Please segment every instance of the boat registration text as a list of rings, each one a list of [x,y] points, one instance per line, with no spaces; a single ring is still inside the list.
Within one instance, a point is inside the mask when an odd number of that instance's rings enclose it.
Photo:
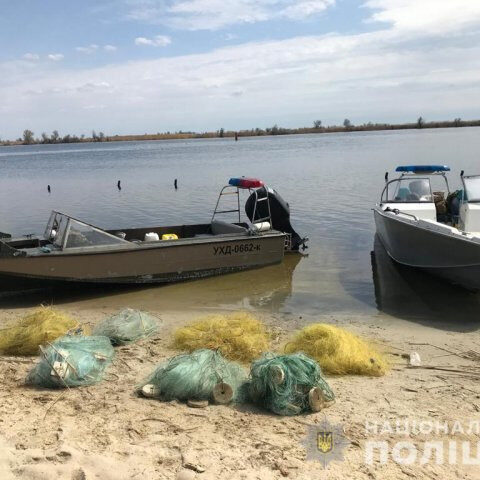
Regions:
[[[220,255],[230,255],[239,253],[243,253],[256,251],[260,251],[261,248],[260,245],[252,243],[241,244],[220,246],[213,246],[213,252],[215,256]]]

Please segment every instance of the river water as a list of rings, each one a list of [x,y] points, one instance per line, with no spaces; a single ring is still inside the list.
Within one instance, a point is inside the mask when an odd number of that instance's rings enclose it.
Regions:
[[[437,129],[241,138],[237,143],[230,139],[214,139],[0,147],[0,230],[16,234],[41,233],[53,208],[104,228],[119,228],[187,223],[205,223],[209,221],[220,189],[233,175],[259,177],[279,192],[290,205],[293,225],[300,235],[309,237],[309,248],[305,256],[289,255],[283,264],[258,270],[174,285],[136,289],[125,292],[88,292],[90,296],[113,296],[120,304],[129,303],[143,308],[165,306],[183,308],[193,307],[258,308],[274,312],[299,314],[374,313],[381,310],[401,318],[429,318],[456,314],[461,303],[462,315],[474,317],[479,311],[479,296],[452,287],[420,273],[398,268],[391,263],[375,240],[372,207],[380,196],[385,171],[393,171],[398,164],[448,164],[451,168],[450,181],[452,190],[460,186],[459,175],[461,169],[470,174],[480,173],[480,128],[461,128],[457,129]],[[173,188],[174,178],[178,179],[178,191]],[[121,180],[122,190],[117,189],[117,180]],[[47,193],[47,184],[51,185],[51,193]]]

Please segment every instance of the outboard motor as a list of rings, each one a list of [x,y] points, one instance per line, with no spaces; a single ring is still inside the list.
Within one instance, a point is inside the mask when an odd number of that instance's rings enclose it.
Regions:
[[[291,235],[291,249],[297,251],[301,245],[306,249],[305,242],[309,239],[300,237],[290,224],[290,210],[289,205],[275,190],[268,188],[268,201],[270,205],[270,211],[272,227],[274,229]],[[268,206],[267,201],[255,201],[266,197],[267,191],[265,186],[258,189],[248,197],[245,206],[245,210],[246,214],[252,223],[269,216]]]

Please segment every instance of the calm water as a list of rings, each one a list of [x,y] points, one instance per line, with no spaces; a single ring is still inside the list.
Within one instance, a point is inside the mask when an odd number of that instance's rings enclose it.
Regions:
[[[444,163],[451,166],[451,188],[459,187],[459,172],[480,173],[480,128],[290,136],[261,138],[221,139],[100,144],[0,147],[0,230],[17,234],[43,232],[50,210],[57,209],[105,228],[116,228],[151,225],[208,222],[220,188],[233,176],[257,176],[274,188],[291,204],[293,228],[310,238],[308,256],[289,258],[284,265],[185,284],[143,289],[115,295],[120,303],[186,305],[213,308],[218,305],[253,307],[298,314],[351,312],[372,313],[379,308],[399,317],[427,317],[445,315],[445,306],[457,302],[467,305],[473,317],[479,310],[479,297],[450,287],[424,276],[409,272],[409,277],[391,265],[378,246],[374,249],[374,226],[371,208],[380,195],[384,173],[399,164],[424,163]],[[179,189],[173,190],[173,179],[178,177]],[[118,191],[115,184],[120,178],[123,190]],[[51,194],[47,193],[47,183],[53,188]]]

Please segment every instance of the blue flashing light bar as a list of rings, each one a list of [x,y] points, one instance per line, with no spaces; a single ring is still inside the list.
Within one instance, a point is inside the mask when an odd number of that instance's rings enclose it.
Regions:
[[[441,172],[445,172],[450,171],[450,167],[443,165],[411,165],[409,166],[399,166],[396,168],[396,172],[413,173],[425,174],[428,173],[428,174]]]

